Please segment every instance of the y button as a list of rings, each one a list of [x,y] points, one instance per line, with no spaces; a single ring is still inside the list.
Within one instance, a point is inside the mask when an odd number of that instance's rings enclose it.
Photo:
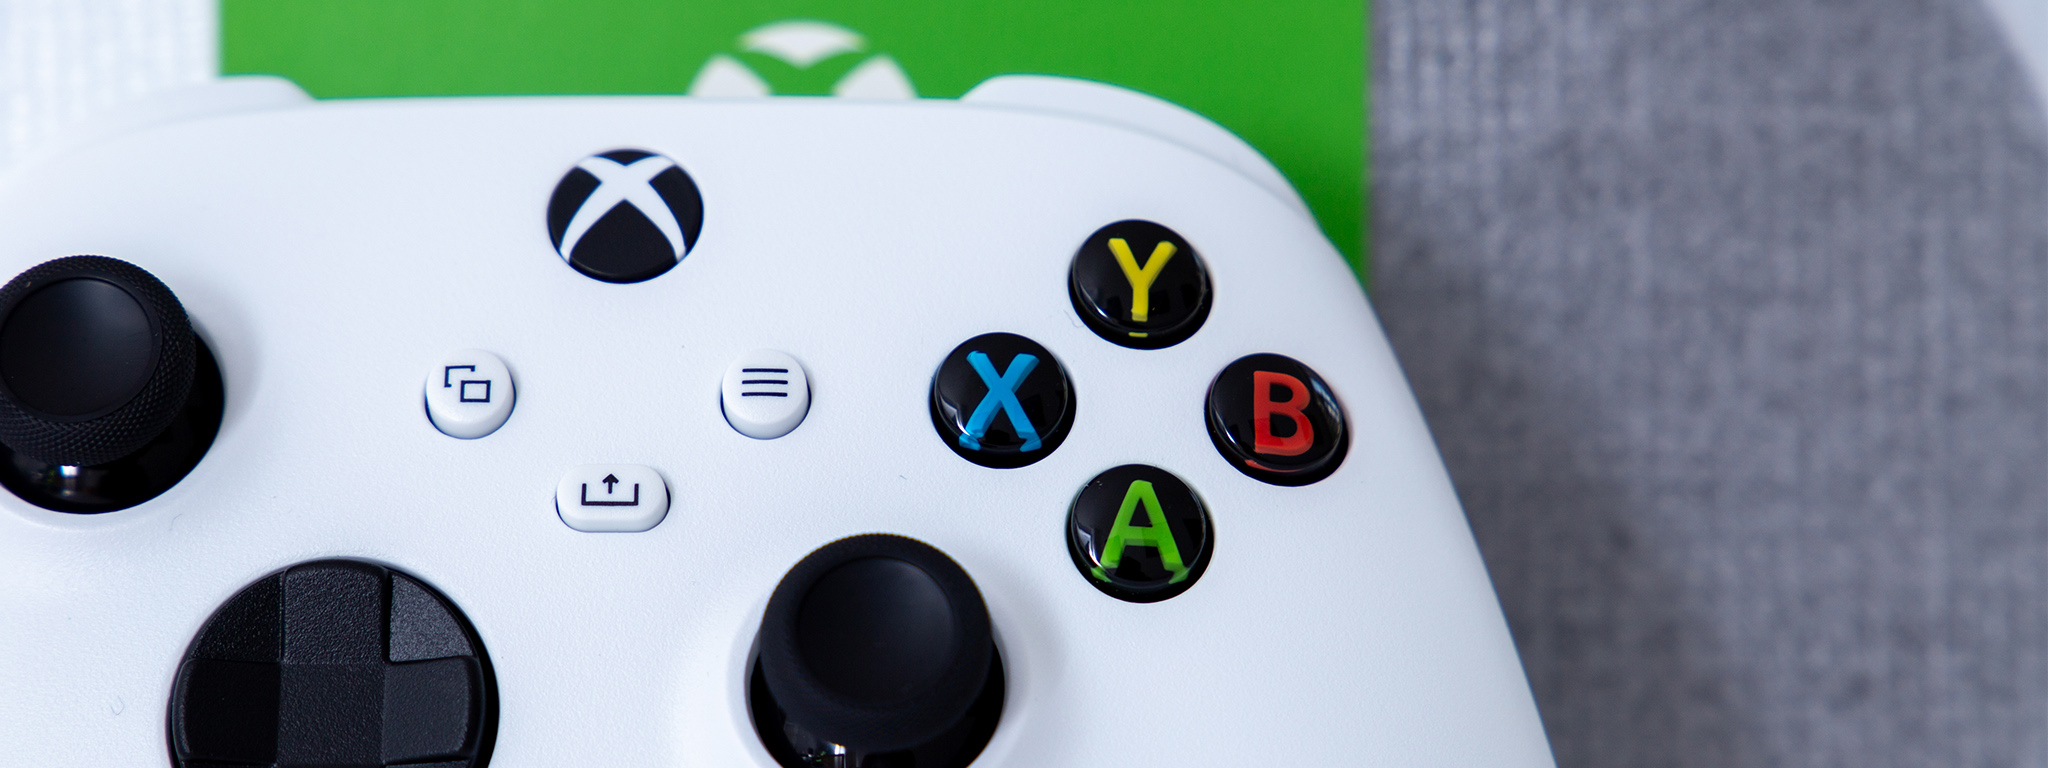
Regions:
[[[1123,220],[1103,227],[1091,235],[1077,251],[1070,266],[1069,291],[1076,313],[1093,332],[1114,344],[1137,349],[1161,349],[1184,341],[1200,329],[1209,314],[1212,292],[1206,268],[1191,245],[1171,229],[1147,220]]]

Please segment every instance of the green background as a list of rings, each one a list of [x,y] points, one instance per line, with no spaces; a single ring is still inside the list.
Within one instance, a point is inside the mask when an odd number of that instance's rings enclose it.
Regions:
[[[222,0],[222,72],[278,74],[292,79],[317,97],[550,94],[682,94],[711,54],[733,54],[784,93],[821,93],[865,55],[841,55],[802,71],[764,55],[738,52],[737,36],[765,23],[801,17],[839,23],[866,36],[868,53],[887,53],[899,63],[922,97],[956,97],[988,77],[1012,72],[1087,77],[1162,96],[1212,118],[1251,142],[1287,176],[1314,210],[1327,235],[1364,276],[1365,43],[1363,1],[1269,0],[1260,3],[1082,2],[973,2],[824,0],[683,2],[675,0],[495,0]]]

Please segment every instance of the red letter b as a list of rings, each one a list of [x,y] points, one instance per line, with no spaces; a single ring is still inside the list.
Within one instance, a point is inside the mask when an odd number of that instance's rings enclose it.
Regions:
[[[1254,371],[1252,375],[1253,385],[1253,409],[1255,440],[1254,452],[1279,456],[1295,456],[1306,452],[1313,444],[1314,434],[1310,421],[1302,412],[1309,403],[1308,388],[1296,377],[1270,371]],[[1271,424],[1273,416],[1280,416],[1290,419],[1294,425],[1292,435],[1283,438],[1274,436]],[[1271,399],[1272,389],[1275,385],[1287,388],[1291,394],[1285,402],[1275,402]]]

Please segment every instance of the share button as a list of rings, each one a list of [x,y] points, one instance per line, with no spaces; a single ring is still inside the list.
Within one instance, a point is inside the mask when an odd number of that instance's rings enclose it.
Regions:
[[[556,499],[559,517],[572,529],[587,532],[637,532],[649,530],[663,520],[669,506],[668,490],[660,474],[650,467],[625,464],[593,464],[578,466],[565,475],[558,485]]]

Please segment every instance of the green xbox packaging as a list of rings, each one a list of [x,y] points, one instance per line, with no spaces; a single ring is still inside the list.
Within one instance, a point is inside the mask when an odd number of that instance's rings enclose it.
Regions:
[[[1263,3],[1075,2],[878,2],[854,0],[683,2],[676,0],[586,0],[574,3],[531,0],[222,0],[222,72],[282,74],[321,98],[441,95],[621,94],[780,95],[955,98],[995,74],[1028,73],[1081,77],[1129,87],[1182,104],[1234,130],[1268,157],[1305,197],[1328,236],[1364,275],[1365,5],[1343,0],[1272,0]]]

